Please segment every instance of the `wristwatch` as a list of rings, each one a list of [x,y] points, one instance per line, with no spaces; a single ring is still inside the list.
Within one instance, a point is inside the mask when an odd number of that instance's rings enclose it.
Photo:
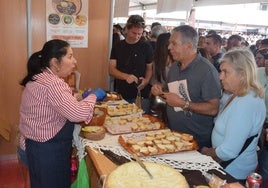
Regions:
[[[189,100],[186,100],[184,107],[181,109],[185,110],[189,110],[190,103]]]

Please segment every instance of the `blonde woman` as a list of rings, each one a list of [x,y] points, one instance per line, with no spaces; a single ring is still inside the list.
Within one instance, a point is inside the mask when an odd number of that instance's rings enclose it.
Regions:
[[[234,177],[244,183],[247,176],[256,169],[258,160],[257,157],[257,144],[262,128],[263,123],[265,119],[266,111],[264,101],[264,93],[263,89],[257,80],[257,72],[255,60],[253,54],[248,49],[238,48],[229,51],[221,58],[220,63],[221,63],[220,68],[221,72],[219,77],[224,89],[232,94],[229,101],[227,103],[219,113],[215,122],[215,126],[212,132],[212,148],[202,148],[202,153],[211,156],[220,163],[230,161],[225,170]],[[245,144],[248,138],[249,139],[248,144]],[[243,146],[247,147],[243,150],[242,150]]]

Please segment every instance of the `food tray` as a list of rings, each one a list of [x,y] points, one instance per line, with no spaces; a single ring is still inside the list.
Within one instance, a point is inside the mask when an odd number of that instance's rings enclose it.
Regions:
[[[137,105],[133,103],[121,103],[117,105],[108,105],[107,108],[107,115],[112,116],[110,117],[115,117],[128,115],[140,113],[140,114],[143,113],[143,110],[137,107]]]
[[[197,143],[194,139],[192,135],[187,134],[175,131],[171,131],[170,129],[162,129],[162,130],[142,132],[120,135],[118,139],[119,142],[125,150],[131,154],[137,153],[136,154],[141,157],[155,155],[175,153],[185,151],[196,150],[199,148]]]
[[[110,100],[103,103],[107,106],[115,106],[113,107],[124,104],[129,104],[126,100],[122,99],[123,100]]]
[[[116,117],[106,117],[106,119],[104,125],[107,131],[111,134],[122,134],[135,132],[139,132],[153,130],[164,129],[166,126],[164,122],[153,116],[146,114],[135,114],[133,115],[124,116]]]
[[[107,95],[105,99],[103,100],[106,101],[115,101],[122,100],[123,99],[121,95],[119,93],[113,92],[107,92]]]

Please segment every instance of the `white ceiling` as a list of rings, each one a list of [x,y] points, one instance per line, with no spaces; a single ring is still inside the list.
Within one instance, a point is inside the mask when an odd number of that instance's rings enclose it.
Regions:
[[[252,3],[268,3],[268,0],[175,0],[178,2],[188,2],[194,6],[196,7],[201,6],[221,5],[239,4]],[[158,0],[129,0],[129,7],[132,8],[137,7],[148,6],[157,5]],[[167,2],[172,0],[160,0],[158,1]]]
[[[145,5],[146,6],[155,4],[154,5],[158,4],[157,3],[157,0],[130,0],[129,5],[129,7],[136,7]]]
[[[193,3],[196,8],[195,15],[197,22],[201,23],[201,22],[205,21],[206,23],[210,22],[210,27],[216,27],[217,25],[221,27],[225,24],[237,25],[237,27],[242,24],[244,28],[244,26],[251,27],[251,26],[256,27],[260,26],[261,27],[265,26],[266,31],[268,27],[267,16],[268,18],[268,11],[261,11],[257,10],[260,2],[268,4],[268,0],[129,0],[129,14],[137,14],[144,15],[145,12],[147,18],[146,23],[149,24],[154,21],[159,21],[166,25],[177,25],[182,22],[185,22],[189,15],[189,11],[170,11],[166,13],[157,13],[157,5],[158,1],[164,3],[173,1],[175,3],[182,2],[186,2]],[[243,3],[248,3],[250,2],[252,6],[255,2],[256,7],[252,10],[248,8],[247,4],[240,4]],[[120,22],[119,20],[115,20],[115,22]],[[224,6],[221,4],[229,4]],[[121,23],[125,23],[124,19]],[[222,6],[214,6],[216,5],[222,5]],[[238,5],[234,4],[241,3]]]

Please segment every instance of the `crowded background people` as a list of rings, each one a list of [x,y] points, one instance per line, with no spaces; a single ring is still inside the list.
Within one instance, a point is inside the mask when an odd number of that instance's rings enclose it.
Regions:
[[[137,15],[131,15],[128,19],[126,25],[126,39],[121,41],[113,48],[112,48],[109,66],[109,74],[114,77],[116,86],[115,91],[119,92],[125,100],[131,103],[135,102],[137,95],[139,89],[141,91],[142,103],[142,107],[145,113],[149,113],[149,102],[150,84],[149,84],[152,74],[152,68],[153,50],[150,44],[146,42],[140,40],[145,26],[144,20],[141,16]]]
[[[224,49],[222,48],[223,53],[224,53],[231,49],[235,47],[240,47],[243,40],[243,39],[240,35],[236,34],[232,35],[227,39],[227,44],[225,48]]]
[[[224,89],[232,94],[232,96],[219,113],[216,119],[211,138],[212,142],[212,148],[205,147],[201,149],[201,152],[212,157],[217,161],[221,163],[227,172],[237,179],[244,185],[246,177],[255,170],[258,162],[257,153],[257,146],[263,123],[265,119],[265,113],[266,111],[264,101],[264,91],[257,79],[257,69],[254,56],[248,48],[236,48],[226,52],[220,61],[220,79]]]
[[[221,52],[225,52],[225,49],[227,45],[227,37],[226,36],[222,36],[222,41]]]
[[[220,67],[219,60],[222,56],[224,54],[221,52],[222,40],[221,36],[215,33],[214,34],[210,34],[206,35],[204,46],[204,48],[209,56],[208,58],[210,61],[218,71],[218,72],[220,71]]]
[[[168,48],[175,62],[171,66],[167,78],[167,84],[166,88],[170,92],[165,92],[160,84],[154,84],[151,91],[153,95],[165,97],[167,105],[168,127],[173,130],[192,134],[197,141],[200,147],[206,146],[210,146],[211,142],[210,138],[213,126],[213,117],[217,114],[219,105],[219,99],[221,95],[221,88],[217,70],[208,60],[197,53],[198,34],[193,27],[186,25],[182,25],[173,29],[169,40],[169,44]]]
[[[113,27],[113,32],[114,34],[117,33],[120,39],[120,40],[124,40],[125,38],[123,31],[123,29],[120,24],[114,24]]]
[[[255,43],[256,47],[256,50],[260,49],[261,45],[261,43],[262,39],[258,39],[258,41],[257,39]]]
[[[70,187],[71,180],[70,169],[70,157],[72,145],[74,122],[83,122],[88,123],[92,118],[94,111],[94,106],[97,99],[104,96],[105,92],[96,90],[83,100],[79,101],[72,95],[72,91],[68,84],[63,79],[72,73],[77,62],[74,57],[72,49],[68,43],[61,40],[55,39],[45,43],[41,51],[35,52],[29,59],[27,66],[27,74],[20,83],[24,88],[21,101],[20,110],[20,121],[19,126],[21,134],[20,143],[21,151],[26,151],[27,161],[29,171],[31,188],[37,188],[44,187],[57,188],[59,187],[66,188]]]
[[[151,25],[151,30],[156,26],[161,25],[161,23],[157,22],[153,22]]]
[[[167,33],[167,31],[165,27],[160,25],[157,25],[153,27],[151,31],[150,40],[149,40],[151,45],[152,45],[153,50],[155,50],[156,44],[157,39],[159,35],[163,33]]]
[[[198,48],[197,49],[198,53],[202,54],[200,55],[208,59],[209,57],[209,55],[205,48],[205,41],[206,37],[201,35],[201,36],[198,37]]]
[[[265,67],[265,54],[267,57],[268,49],[268,48],[263,48],[256,51],[256,53],[255,58],[257,66],[258,67]]]
[[[261,45],[260,43],[259,49],[268,48],[268,38],[264,38],[266,39],[261,40]]]

